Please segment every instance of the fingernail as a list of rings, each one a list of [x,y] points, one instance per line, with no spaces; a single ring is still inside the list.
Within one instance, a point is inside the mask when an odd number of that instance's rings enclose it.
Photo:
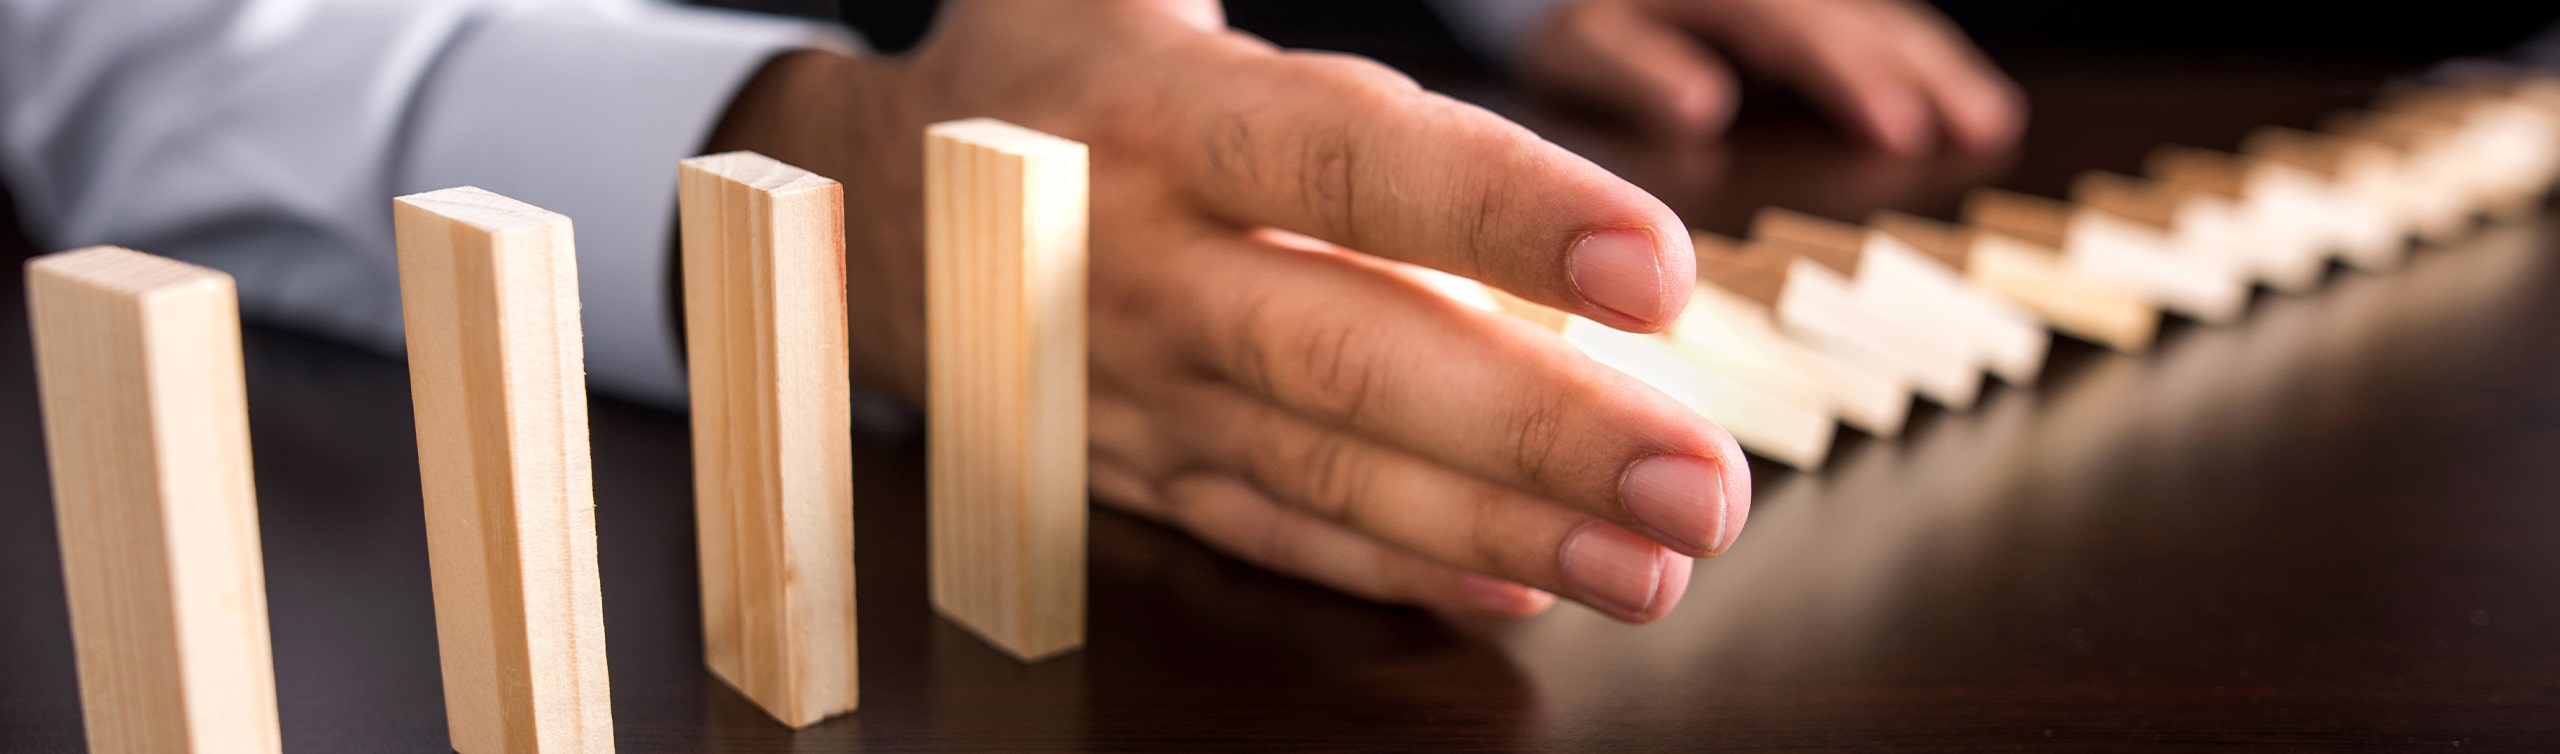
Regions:
[[[1478,611],[1508,615],[1524,615],[1538,612],[1553,597],[1513,582],[1472,573],[1461,575],[1460,581],[1470,606]]]
[[[1560,556],[1564,579],[1579,592],[1584,602],[1622,619],[1640,620],[1655,600],[1663,574],[1661,549],[1652,541],[1617,526],[1603,522],[1593,522],[1574,533],[1565,545]]]
[[[1587,234],[1577,241],[1570,253],[1571,272],[1574,285],[1586,301],[1621,315],[1649,323],[1658,322],[1666,317],[1658,245],[1652,232],[1640,229],[1612,229]]]
[[[1716,463],[1695,455],[1673,454],[1646,458],[1629,467],[1621,481],[1621,501],[1631,517],[1672,541],[1665,543],[1683,553],[1697,557],[1711,552],[1710,547],[1720,549],[1725,541],[1726,504],[1722,475]]]

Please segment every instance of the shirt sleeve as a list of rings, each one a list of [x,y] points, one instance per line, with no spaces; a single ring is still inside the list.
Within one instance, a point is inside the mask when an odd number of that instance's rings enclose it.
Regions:
[[[390,210],[393,196],[473,184],[568,215],[575,227],[588,371],[595,389],[661,405],[682,405],[685,392],[668,289],[677,161],[698,150],[744,80],[778,52],[806,47],[852,48],[851,36],[826,26],[634,2],[501,2],[497,0],[0,0],[0,161],[26,224],[47,247],[121,244],[222,269],[236,276],[245,316],[401,354],[404,348]]]

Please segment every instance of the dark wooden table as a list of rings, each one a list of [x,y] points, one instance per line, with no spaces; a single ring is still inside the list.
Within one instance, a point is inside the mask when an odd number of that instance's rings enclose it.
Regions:
[[[1751,529],[1730,555],[1699,567],[1684,606],[1656,626],[1627,628],[1571,606],[1520,623],[1455,625],[1419,612],[1373,606],[1254,570],[1156,526],[1097,511],[1092,528],[1090,647],[1059,660],[1021,667],[933,616],[924,596],[921,454],[913,443],[868,442],[857,450],[863,710],[795,734],[776,726],[701,670],[685,421],[603,399],[591,418],[615,719],[621,751],[1647,749],[2025,749],[2269,745],[2307,749],[2560,746],[2560,269],[2547,234],[2506,227],[2384,275],[2339,271],[2315,294],[2260,297],[2242,325],[2170,327],[2156,353],[2134,358],[2065,343],[2037,386],[1994,389],[1971,414],[1922,409],[1902,442],[1846,436],[1830,470],[1800,475],[1763,466]],[[295,336],[253,328],[247,362],[280,705],[287,749],[300,752],[440,752],[445,742],[406,377],[401,364]],[[1662,192],[1699,225],[1732,232],[1758,204],[1773,202],[1846,217],[1883,205],[1944,214],[1963,187],[1987,181],[2051,193],[2081,167],[2133,168],[2144,149],[2165,139],[2224,147],[2257,122],[2299,122],[2364,95],[2374,72],[2250,65],[2118,65],[2021,66],[2041,109],[2029,145],[2011,158],[1900,163],[1861,158],[1800,118],[1754,120],[1727,146],[1646,146],[1553,120],[1539,125]],[[0,751],[76,751],[82,736],[18,271],[9,265],[0,292]]]

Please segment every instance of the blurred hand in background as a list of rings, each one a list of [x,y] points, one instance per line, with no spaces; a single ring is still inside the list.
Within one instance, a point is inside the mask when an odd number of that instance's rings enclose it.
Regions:
[[[1741,101],[1738,70],[1792,88],[1874,146],[1897,153],[1922,153],[1944,144],[1975,150],[2003,148],[2015,142],[2026,120],[2026,104],[2017,89],[1956,27],[1930,7],[1907,0],[1570,0],[1521,36],[1512,58],[1522,81],[1534,89],[1603,106],[1663,133],[1713,135],[1724,130]]]

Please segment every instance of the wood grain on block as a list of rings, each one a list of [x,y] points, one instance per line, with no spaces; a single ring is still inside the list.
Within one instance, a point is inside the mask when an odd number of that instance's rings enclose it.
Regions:
[[[2005,235],[1884,210],[1869,218],[1869,225],[1942,260],[1962,260],[1964,275],[1980,287],[2019,305],[2062,333],[2125,352],[2145,351],[2154,339],[2161,314],[2158,306],[2128,287],[2075,275],[2064,268],[2056,252]]]
[[[1025,662],[1072,650],[1083,643],[1086,596],[1086,315],[1088,159],[1085,145],[993,120],[975,119],[933,125],[926,134],[926,262],[929,377],[930,574],[934,604],[943,615]]]
[[[1766,208],[1754,218],[1754,237],[1793,251],[1849,277],[1855,292],[1871,307],[1931,333],[1946,336],[1952,347],[1970,354],[1979,368],[1987,369],[2011,384],[2031,384],[2040,372],[2051,338],[2031,315],[2008,302],[1971,285],[1958,272],[1888,234],[1853,225],[1776,208]]]
[[[2064,269],[2075,275],[2131,289],[2173,311],[2213,324],[2236,321],[2247,303],[2248,285],[2231,269],[2172,253],[2166,237],[2132,222],[2054,200],[1986,188],[1971,192],[1964,207],[1967,221],[1978,228],[2059,250]]]
[[[1801,405],[1727,376],[1666,335],[1629,333],[1577,317],[1567,322],[1561,336],[1598,362],[1626,374],[1681,402],[1730,433],[1744,448],[1799,470],[1818,469],[1826,460],[1834,433],[1834,417],[1820,407]]]
[[[1909,381],[1921,395],[1952,408],[1969,409],[1979,392],[1983,377],[1968,354],[1956,346],[1942,345],[1942,338],[1874,311],[1854,295],[1846,278],[1820,264],[1763,244],[1740,244],[1706,234],[1694,234],[1700,280],[1768,309],[1776,322],[1797,340],[1873,371]]]
[[[2386,269],[2397,265],[2405,245],[2405,226],[2392,215],[2372,212],[2340,186],[2308,171],[2266,158],[2171,145],[2155,148],[2146,161],[2146,174],[2180,190],[2233,200],[2252,240],[2277,258],[2317,266],[2331,255],[2363,269]]]
[[[2139,223],[2170,238],[2176,252],[2239,268],[2271,288],[2300,292],[2317,286],[2326,270],[2326,258],[2319,246],[2297,239],[2284,239],[2267,224],[2245,213],[2252,206],[2215,193],[2182,190],[2172,183],[2100,171],[2088,171],[2075,178],[2070,191],[2071,199],[2083,206]]]
[[[397,198],[394,216],[446,712],[453,749],[464,754],[503,752],[611,752],[613,738],[598,571],[579,302],[571,222],[564,216],[475,188],[455,188]]]
[[[89,750],[104,753],[279,752],[278,724],[233,280],[220,272],[121,248],[95,247],[36,258],[26,265],[26,284],[58,534]]]
[[[1709,284],[1695,287],[1689,304],[1672,326],[1669,333],[1707,364],[1776,395],[1808,405],[1827,406],[1842,422],[1878,437],[1897,437],[1905,424],[1914,394],[1906,379],[1836,358],[1795,341],[1770,319],[1769,309]]]
[[[845,303],[842,189],[836,182],[755,153],[735,152],[687,159],[679,165],[683,278],[706,664],[715,674],[779,721],[796,729],[857,708],[858,685],[853,541],[849,357]]]

